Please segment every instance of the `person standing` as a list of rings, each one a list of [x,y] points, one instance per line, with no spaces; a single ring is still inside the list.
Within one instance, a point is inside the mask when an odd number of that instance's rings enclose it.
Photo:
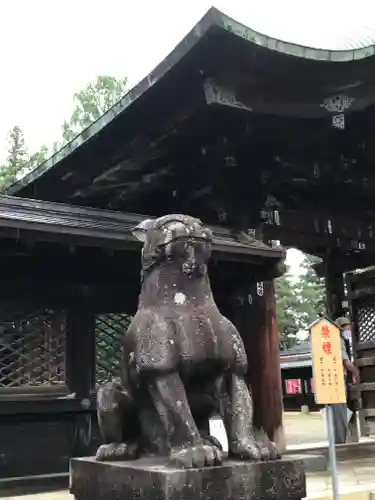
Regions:
[[[351,339],[352,331],[352,327],[350,319],[345,317],[340,317],[336,319],[335,324],[340,328],[340,336],[341,350],[344,374],[345,388],[347,387],[347,373],[349,372],[358,377],[359,373],[357,368],[351,361],[346,346],[345,340],[349,341]],[[335,436],[335,444],[342,444],[346,442],[348,425],[348,408],[346,403],[332,405],[334,418]]]

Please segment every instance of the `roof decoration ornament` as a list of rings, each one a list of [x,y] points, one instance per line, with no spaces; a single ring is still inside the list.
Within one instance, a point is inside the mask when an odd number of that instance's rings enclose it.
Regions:
[[[345,116],[342,112],[342,114],[332,116],[332,123],[333,127],[338,129],[340,130],[344,130],[345,128]]]
[[[324,102],[320,106],[325,108],[329,113],[335,113],[332,117],[332,126],[340,130],[345,130],[345,118],[344,111],[348,109],[351,105],[354,100],[355,99],[345,95],[336,95],[324,99]]]
[[[261,297],[264,295],[264,283],[262,282],[257,282],[257,295]]]

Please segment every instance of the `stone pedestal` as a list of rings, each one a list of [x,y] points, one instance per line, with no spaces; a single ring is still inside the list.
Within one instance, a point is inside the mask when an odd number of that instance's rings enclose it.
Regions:
[[[261,463],[226,461],[222,466],[198,469],[184,470],[166,466],[164,461],[157,459],[143,459],[131,462],[97,462],[92,458],[77,458],[70,461],[70,490],[77,500],[242,500],[300,500],[306,496],[304,466],[301,460],[282,459],[276,462],[265,462]]]

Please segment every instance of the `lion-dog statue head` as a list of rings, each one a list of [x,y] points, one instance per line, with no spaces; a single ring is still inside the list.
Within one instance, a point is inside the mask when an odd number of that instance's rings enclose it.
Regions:
[[[209,228],[205,227],[199,219],[190,216],[178,214],[173,214],[154,219],[148,219],[142,222],[133,229],[133,233],[144,245],[142,251],[142,273],[144,277],[157,265],[172,261],[180,265],[180,270],[183,274],[192,278],[197,277],[202,277],[206,272],[206,265],[211,256],[212,236],[212,232]]]

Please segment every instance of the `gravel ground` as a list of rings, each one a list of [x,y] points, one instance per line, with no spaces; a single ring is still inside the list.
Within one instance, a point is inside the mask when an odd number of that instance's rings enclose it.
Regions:
[[[292,445],[325,441],[327,437],[325,424],[325,420],[319,412],[306,415],[295,413],[284,412],[284,429],[287,445]]]

